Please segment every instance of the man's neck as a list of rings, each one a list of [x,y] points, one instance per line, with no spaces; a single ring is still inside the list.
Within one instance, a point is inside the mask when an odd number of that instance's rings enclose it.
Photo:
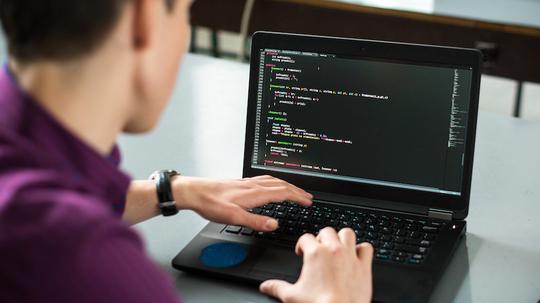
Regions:
[[[10,62],[10,66],[23,90],[31,96],[47,111],[67,129],[87,144],[103,155],[109,154],[124,126],[129,115],[129,103],[128,86],[130,82],[121,68],[121,64],[89,58],[75,62],[66,63],[42,62],[20,65],[13,61]]]

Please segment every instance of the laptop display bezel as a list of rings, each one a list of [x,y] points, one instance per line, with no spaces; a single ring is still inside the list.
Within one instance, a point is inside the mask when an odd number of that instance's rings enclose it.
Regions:
[[[466,218],[468,211],[471,185],[476,131],[481,67],[481,53],[473,49],[469,49],[366,40],[265,32],[258,32],[253,36],[249,87],[246,132],[243,171],[243,177],[250,177],[264,174],[274,176],[311,191],[324,192],[355,197],[381,200],[452,211],[455,218]],[[365,58],[407,62],[412,62],[422,65],[434,65],[470,68],[472,72],[471,95],[470,99],[467,131],[465,148],[461,195],[455,195],[369,184],[346,181],[253,168],[251,163],[254,146],[259,69],[259,53],[261,49],[275,49],[344,55]]]

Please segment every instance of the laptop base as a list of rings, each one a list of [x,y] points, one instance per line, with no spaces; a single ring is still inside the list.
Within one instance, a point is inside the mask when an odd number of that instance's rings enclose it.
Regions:
[[[257,287],[261,282],[270,279],[281,279],[294,283],[297,279],[302,266],[302,259],[294,254],[294,247],[289,244],[243,236],[224,232],[226,225],[210,223],[173,259],[172,264],[174,268],[188,272],[221,278],[237,280]],[[440,233],[438,241],[431,251],[428,259],[422,265],[398,264],[387,261],[374,260],[373,268],[374,302],[427,302],[433,290],[465,232],[466,226],[465,221],[456,221],[448,223],[448,228]],[[238,264],[228,267],[204,265],[203,251],[207,248],[222,243],[233,244],[243,248],[247,254],[245,259]]]

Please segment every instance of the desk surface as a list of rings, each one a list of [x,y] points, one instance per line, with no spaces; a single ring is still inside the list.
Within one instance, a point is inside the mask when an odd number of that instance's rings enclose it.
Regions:
[[[432,302],[536,302],[540,297],[540,211],[540,123],[520,120],[488,113],[480,113],[476,156],[473,180],[468,233],[465,241],[459,247],[432,298]],[[120,141],[124,154],[124,166],[134,177],[144,178],[157,168],[177,168],[187,175],[226,178],[241,177],[249,65],[192,55],[188,55],[184,63],[176,91],[159,127],[153,133],[139,137],[123,136]],[[175,278],[178,291],[187,303],[200,302],[273,302],[250,287],[221,280],[213,280],[186,274],[172,269],[170,260],[208,223],[192,212],[183,212],[172,218],[159,217],[137,226],[146,242],[151,257]],[[169,146],[156,157],[157,146]]]
[[[429,0],[330,0],[328,1],[351,3],[366,6],[396,10],[400,10],[444,16],[461,18],[494,23],[513,25],[519,25],[540,28],[540,1],[534,0]]]

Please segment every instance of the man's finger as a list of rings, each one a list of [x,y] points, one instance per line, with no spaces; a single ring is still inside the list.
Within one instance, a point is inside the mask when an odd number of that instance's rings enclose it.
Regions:
[[[289,283],[285,281],[279,280],[267,280],[260,285],[260,291],[263,293],[279,299],[284,302],[284,298],[288,295],[286,294],[291,290],[292,284]]]
[[[317,239],[320,243],[334,245],[339,245],[340,241],[336,232],[332,227],[326,227],[319,231],[317,238]]]
[[[361,262],[371,264],[373,259],[374,250],[372,245],[369,243],[365,242],[356,246],[356,250],[358,257],[359,258]]]
[[[295,252],[298,256],[302,256],[303,255],[305,251],[308,251],[312,249],[315,249],[318,243],[314,235],[310,234],[303,234],[299,239],[295,247]]]
[[[343,228],[338,232],[338,236],[341,242],[350,248],[354,248],[356,244],[356,235],[352,229],[350,228]]]
[[[250,213],[244,210],[240,207],[235,207],[232,214],[231,213],[232,224],[245,226],[258,231],[272,231],[276,230],[279,226],[279,224],[277,220],[273,218],[265,216]]]

